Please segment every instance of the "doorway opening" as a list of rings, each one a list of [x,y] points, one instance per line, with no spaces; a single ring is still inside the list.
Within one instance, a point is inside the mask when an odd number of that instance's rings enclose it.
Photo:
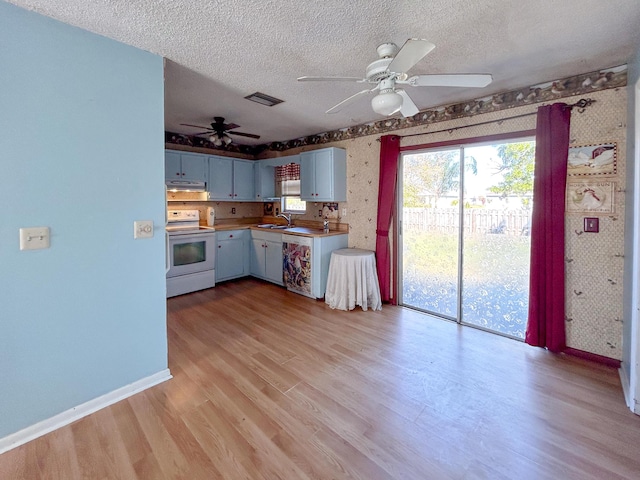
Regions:
[[[461,323],[517,339],[524,339],[528,313],[531,211],[533,200],[533,179],[535,152],[535,140],[529,137],[489,143],[478,142],[455,146],[428,148],[403,153],[401,157],[399,199],[399,298],[402,305]]]

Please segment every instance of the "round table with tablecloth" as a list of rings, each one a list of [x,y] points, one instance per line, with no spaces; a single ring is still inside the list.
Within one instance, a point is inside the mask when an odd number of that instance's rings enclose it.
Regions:
[[[332,309],[351,310],[360,305],[365,312],[369,307],[373,310],[381,310],[382,306],[374,251],[352,248],[334,250],[331,255],[325,297],[325,301]]]

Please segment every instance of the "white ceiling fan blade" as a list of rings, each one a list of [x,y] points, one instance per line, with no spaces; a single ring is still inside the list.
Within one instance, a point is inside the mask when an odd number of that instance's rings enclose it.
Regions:
[[[374,88],[369,90],[364,90],[357,93],[347,98],[331,108],[324,113],[330,114],[337,113],[344,107],[349,104],[350,104],[363,95],[371,93],[378,89],[378,85]]]
[[[419,110],[415,104],[409,96],[404,90],[399,89],[395,91],[403,97],[403,102],[400,110],[401,114],[405,117],[411,117],[417,114]]]
[[[492,82],[492,76],[488,74],[429,74],[427,75],[419,75],[411,77],[404,82],[397,82],[400,83],[407,83],[413,86],[435,86],[458,87],[484,87],[488,85]]]
[[[391,63],[389,64],[388,69],[390,72],[399,73],[407,72],[427,54],[436,47],[435,45],[425,40],[419,39],[408,39],[395,56]]]
[[[315,76],[303,76],[296,79],[299,81],[347,81],[364,82],[367,80],[357,77],[337,77]]]

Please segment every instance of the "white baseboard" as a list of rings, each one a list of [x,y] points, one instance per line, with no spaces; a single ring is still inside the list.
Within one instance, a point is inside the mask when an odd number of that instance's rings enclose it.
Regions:
[[[629,375],[626,371],[624,361],[618,370],[623,390],[623,394],[625,399],[626,405],[634,412],[633,400],[630,394]]]
[[[71,423],[126,398],[172,378],[169,368],[120,388],[53,416],[0,439],[0,454],[24,444],[48,433]]]

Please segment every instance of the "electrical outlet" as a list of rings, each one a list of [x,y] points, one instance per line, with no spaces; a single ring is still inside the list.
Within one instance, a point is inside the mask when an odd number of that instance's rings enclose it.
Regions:
[[[236,209],[234,206],[231,210],[231,213],[235,215],[236,213]]]
[[[147,238],[153,238],[153,221],[149,220],[150,221],[134,221],[134,239]]]
[[[346,217],[347,215],[347,208],[343,208],[342,211],[342,217]]]

